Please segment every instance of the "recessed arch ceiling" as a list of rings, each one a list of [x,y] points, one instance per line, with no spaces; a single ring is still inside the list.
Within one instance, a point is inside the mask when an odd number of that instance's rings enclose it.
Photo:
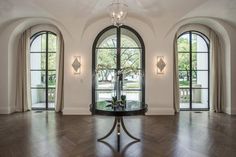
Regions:
[[[94,18],[94,17],[107,14],[107,6],[112,3],[113,0],[0,0],[0,23],[9,20],[24,17],[49,17],[57,19],[63,18],[76,20],[90,18]],[[129,12],[136,15],[144,16],[152,20],[155,20],[168,18],[172,19],[174,18],[179,20],[184,17],[199,16],[209,16],[218,17],[226,20],[232,23],[236,24],[236,0],[123,0],[129,7]]]

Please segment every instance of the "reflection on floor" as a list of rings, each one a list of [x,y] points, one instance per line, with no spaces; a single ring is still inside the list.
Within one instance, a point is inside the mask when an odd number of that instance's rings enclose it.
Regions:
[[[99,116],[63,116],[52,111],[43,111],[42,113],[28,112],[9,115],[0,115],[0,156],[3,157],[95,157],[170,157],[236,157],[236,132],[236,117],[223,114],[219,114],[207,112],[198,113],[190,112],[182,112],[175,116],[147,116],[125,117],[125,122],[128,130],[135,136],[141,138],[141,142],[135,143],[121,131],[121,152],[116,152],[116,138],[115,134],[111,135],[105,142],[97,142],[97,139],[105,134],[110,129],[114,119],[113,117]]]
[[[41,108],[45,109],[46,105],[46,103],[34,103],[36,104],[32,104],[32,108]],[[48,103],[48,108],[55,108],[55,103]]]
[[[206,103],[192,103],[192,108],[195,109],[208,109],[208,104]],[[180,103],[180,108],[183,109],[188,109],[190,106],[190,104],[188,103]]]

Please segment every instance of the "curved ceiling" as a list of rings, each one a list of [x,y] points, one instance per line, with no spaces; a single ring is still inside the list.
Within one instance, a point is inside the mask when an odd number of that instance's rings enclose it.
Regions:
[[[60,21],[60,19],[67,19],[76,20],[89,18],[93,18],[97,16],[107,14],[107,6],[112,3],[112,0],[47,0],[0,0],[0,24],[9,20],[15,19],[23,17],[49,17],[54,18]],[[125,2],[129,7],[129,12],[136,15],[144,16],[153,21],[160,19],[176,19],[177,21],[185,17],[204,16],[215,17],[223,19],[231,23],[236,25],[236,0],[180,0],[176,1],[170,0],[125,0]]]

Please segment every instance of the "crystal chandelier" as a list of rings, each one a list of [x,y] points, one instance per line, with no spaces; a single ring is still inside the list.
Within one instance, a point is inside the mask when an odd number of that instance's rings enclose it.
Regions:
[[[126,4],[122,3],[118,0],[117,1],[112,3],[112,4],[109,5],[109,12],[113,25],[117,26],[118,27],[122,25],[124,21],[125,17],[126,18],[128,7]]]

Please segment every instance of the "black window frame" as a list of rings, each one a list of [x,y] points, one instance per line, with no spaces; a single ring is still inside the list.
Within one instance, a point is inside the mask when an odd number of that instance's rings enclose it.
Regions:
[[[135,47],[135,49],[141,49],[141,65],[142,63],[140,70],[142,75],[141,90],[138,90],[142,92],[142,103],[145,103],[145,47],[144,42],[142,38],[138,32],[132,28],[126,25],[123,25],[119,27],[113,26],[109,26],[102,30],[96,37],[93,43],[92,50],[92,103],[91,110],[92,114],[95,114],[96,108],[96,66],[96,50],[99,49],[103,49],[101,48],[97,48],[97,44],[101,36],[108,31],[112,29],[117,29],[116,31],[117,43],[116,47],[109,48],[112,49],[116,49],[117,51],[117,64],[115,70],[120,70],[121,67],[120,62],[121,53],[121,49],[127,49],[125,48],[132,49],[134,48],[132,47],[121,47],[121,29],[126,29],[133,33],[138,39],[141,45],[141,47]]]
[[[177,48],[177,52],[178,54],[183,53],[189,54],[189,56],[190,68],[187,70],[179,70],[179,68],[178,67],[178,72],[181,71],[189,71],[190,73],[190,77],[189,88],[180,88],[179,86],[179,89],[189,89],[190,91],[190,97],[189,108],[180,108],[180,111],[209,111],[210,109],[210,41],[208,37],[203,33],[199,31],[194,30],[190,30],[182,33],[177,37],[176,43],[178,46],[178,39],[182,36],[186,34],[189,34],[189,51],[184,52],[180,51],[179,52]],[[192,90],[195,89],[207,89],[208,91],[208,107],[206,108],[192,108]],[[208,73],[208,88],[193,88],[192,85],[193,85],[192,80],[192,72],[195,71],[207,71]],[[193,70],[192,65],[192,53],[206,53],[208,58],[208,68],[207,70],[197,69]],[[201,37],[205,42],[207,46],[207,52],[193,52],[192,49],[192,34],[195,34]],[[179,98],[180,100],[180,97]]]
[[[49,90],[56,90],[56,86],[54,87],[48,87],[48,73],[51,72],[56,72],[56,69],[49,69],[48,66],[48,57],[51,52],[51,54],[55,54],[58,52],[54,51],[49,51],[48,48],[48,35],[51,34],[56,36],[57,38],[57,34],[51,31],[43,30],[44,31],[40,31],[34,34],[30,37],[30,48],[31,50],[31,46],[36,38],[41,35],[46,34],[46,51],[44,52],[45,51],[38,52],[34,52],[30,51],[30,55],[35,53],[40,54],[45,54],[45,69],[31,69],[31,64],[30,67],[30,76],[32,71],[41,71],[39,72],[45,71],[45,87],[32,87],[30,81],[30,90],[35,89],[45,89],[45,108],[32,107],[32,110],[55,110],[55,106],[54,108],[49,108],[48,102],[49,104],[48,97]]]

